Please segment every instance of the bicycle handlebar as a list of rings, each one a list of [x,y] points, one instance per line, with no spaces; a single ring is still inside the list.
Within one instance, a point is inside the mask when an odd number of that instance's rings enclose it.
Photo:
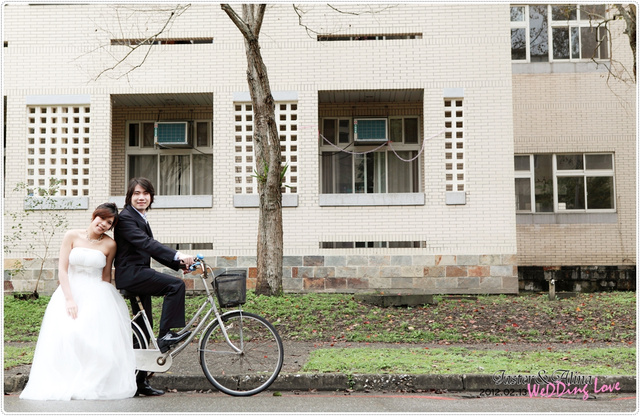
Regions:
[[[204,256],[201,254],[197,254],[196,257],[197,260],[187,269],[190,271],[195,271],[197,267],[201,265],[204,259]]]

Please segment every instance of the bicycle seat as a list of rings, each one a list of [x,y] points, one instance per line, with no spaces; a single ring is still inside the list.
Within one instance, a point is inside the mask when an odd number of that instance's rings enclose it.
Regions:
[[[120,289],[119,291],[122,296],[126,298],[136,297],[140,295],[139,294],[131,292],[125,289]]]

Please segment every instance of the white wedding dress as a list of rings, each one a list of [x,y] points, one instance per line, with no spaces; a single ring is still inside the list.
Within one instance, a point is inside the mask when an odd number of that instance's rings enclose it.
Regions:
[[[71,290],[78,307],[78,314],[75,320],[67,314],[64,295],[60,287],[53,294],[47,307],[43,320],[27,385],[20,395],[20,399],[43,400],[68,400],[75,399],[98,400],[121,399],[134,396],[136,391],[135,370],[135,358],[133,350],[129,311],[125,301],[114,287],[101,279],[102,271],[106,264],[106,256],[99,250],[77,247],[70,252],[68,273]]]

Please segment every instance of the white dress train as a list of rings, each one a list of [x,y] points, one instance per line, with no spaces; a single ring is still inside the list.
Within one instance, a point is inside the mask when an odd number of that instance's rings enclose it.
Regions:
[[[27,385],[20,395],[20,399],[43,400],[69,400],[73,399],[96,400],[122,399],[132,397],[136,392],[135,369],[135,358],[133,350],[129,311],[124,300],[114,287],[101,279],[102,271],[106,264],[106,256],[99,250],[81,247],[76,247],[70,252],[68,273],[71,290],[78,307],[78,317],[74,320],[67,314],[64,295],[59,286],[53,294],[45,312]]]

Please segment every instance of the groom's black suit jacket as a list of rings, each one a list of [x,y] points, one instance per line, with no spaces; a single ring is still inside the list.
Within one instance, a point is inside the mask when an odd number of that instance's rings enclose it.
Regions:
[[[167,247],[155,240],[149,226],[141,215],[132,207],[128,205],[121,212],[114,233],[114,238],[117,244],[117,250],[114,263],[116,287],[120,289],[127,289],[135,285],[142,278],[154,273],[150,266],[151,258],[174,270],[179,270],[180,262],[174,260],[176,250]]]

